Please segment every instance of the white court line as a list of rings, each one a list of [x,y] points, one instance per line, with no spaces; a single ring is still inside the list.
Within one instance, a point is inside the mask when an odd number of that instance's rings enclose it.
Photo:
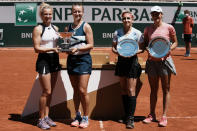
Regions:
[[[102,119],[101,121],[100,119],[99,123],[101,131],[105,131],[104,128]]]
[[[173,119],[196,119],[197,117],[197,116],[191,116],[179,117],[175,117],[171,116],[173,117],[168,117],[166,118]]]

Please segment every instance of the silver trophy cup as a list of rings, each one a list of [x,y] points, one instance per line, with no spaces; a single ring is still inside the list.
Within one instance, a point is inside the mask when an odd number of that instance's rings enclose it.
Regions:
[[[64,41],[64,42],[59,45],[60,49],[60,52],[67,52],[71,51],[70,46],[71,48],[70,38],[72,37],[73,33],[71,32],[59,32],[60,35]]]

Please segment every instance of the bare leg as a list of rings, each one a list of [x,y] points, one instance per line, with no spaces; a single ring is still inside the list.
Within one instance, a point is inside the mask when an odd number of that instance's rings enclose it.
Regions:
[[[137,80],[136,78],[130,78],[128,79],[127,80],[127,84],[128,96],[135,96],[136,94],[135,95],[136,90],[136,86]]]
[[[88,84],[90,75],[88,74],[84,74],[86,75],[80,75],[79,78],[79,89],[81,101],[82,106],[84,114],[84,116],[88,116],[89,112],[89,97],[87,91]]]
[[[43,118],[47,115],[48,111],[46,113],[46,108],[48,100],[48,98],[51,94],[51,81],[50,83],[51,78],[51,74],[49,73],[45,75],[43,75],[39,74],[39,79],[41,86],[42,90],[42,94],[40,98],[39,105],[40,110],[39,108],[40,119],[41,118]]]
[[[121,94],[124,95],[129,95],[126,93],[128,93],[127,89],[128,91],[127,86],[127,81],[126,77],[119,77],[121,89]]]
[[[159,84],[159,77],[155,76],[157,77],[149,76],[148,77],[149,83],[151,88],[150,101],[150,114],[155,114],[155,110],[157,101],[157,96]]]
[[[81,111],[79,110],[80,100],[79,87],[78,88],[79,82],[79,76],[77,75],[69,75],[70,80],[74,91],[74,96],[73,97],[75,109],[76,113],[77,112]]]
[[[169,106],[170,94],[170,85],[171,73],[169,76],[167,75],[161,77],[162,86],[163,96],[163,116],[166,116],[168,107]]]
[[[49,111],[51,100],[52,94],[56,84],[57,80],[58,72],[53,72],[55,73],[51,73],[51,94],[48,96],[47,101],[46,107],[45,110],[45,116],[48,116],[49,115]]]

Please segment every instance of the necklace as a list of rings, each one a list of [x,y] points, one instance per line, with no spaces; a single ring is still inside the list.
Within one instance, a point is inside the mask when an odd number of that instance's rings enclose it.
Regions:
[[[74,24],[73,22],[72,26],[73,30],[74,30],[78,29],[83,21],[81,21],[77,24]]]

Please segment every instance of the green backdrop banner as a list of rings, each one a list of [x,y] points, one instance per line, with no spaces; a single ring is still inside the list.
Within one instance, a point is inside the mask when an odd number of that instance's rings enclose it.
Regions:
[[[94,35],[94,41],[96,47],[110,47],[111,45],[114,31],[122,26],[121,21],[121,14],[123,10],[130,10],[134,15],[134,22],[133,26],[143,32],[144,28],[152,23],[150,12],[150,8],[155,5],[158,5],[162,7],[164,16],[163,21],[170,24],[174,26],[176,30],[179,43],[179,46],[184,46],[183,35],[183,29],[182,20],[184,17],[184,10],[188,9],[190,11],[190,15],[193,17],[195,25],[193,31],[193,37],[192,46],[196,46],[197,30],[196,31],[197,15],[197,10],[196,12],[197,3],[183,3],[182,7],[179,3],[160,3],[138,2],[83,2],[85,14],[84,15],[84,21],[88,22],[92,27]],[[0,2],[0,46],[11,47],[27,47],[32,46],[32,31],[35,25],[42,23],[39,15],[39,7],[40,3],[26,3]],[[53,19],[53,23],[60,28],[60,31],[63,31],[65,26],[67,26],[72,22],[71,7],[73,3],[71,2],[47,2],[52,5],[54,10]]]

